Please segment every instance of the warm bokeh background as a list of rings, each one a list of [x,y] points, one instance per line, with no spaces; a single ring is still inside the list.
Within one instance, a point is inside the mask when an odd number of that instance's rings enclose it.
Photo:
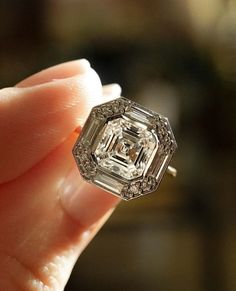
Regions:
[[[236,291],[236,240],[235,155],[236,138],[235,134],[236,110],[236,1],[232,0],[98,0],[9,0],[0,2],[0,87],[10,86],[25,77],[41,69],[64,61],[85,57],[89,59],[104,83],[117,82],[123,86],[123,95],[135,100],[169,117],[175,133],[179,148],[172,164],[180,169],[177,180],[165,177],[157,193],[129,203],[122,203],[106,225],[83,254],[75,268],[66,290],[121,291],[167,291]]]

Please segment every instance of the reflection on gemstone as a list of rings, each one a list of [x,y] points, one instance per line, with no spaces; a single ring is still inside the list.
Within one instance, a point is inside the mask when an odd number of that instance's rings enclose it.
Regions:
[[[141,176],[146,168],[153,153],[157,148],[157,139],[153,133],[145,125],[122,116],[107,122],[104,126],[101,139],[98,144],[95,150],[94,155],[98,165],[103,169],[112,172],[125,179],[130,180]]]

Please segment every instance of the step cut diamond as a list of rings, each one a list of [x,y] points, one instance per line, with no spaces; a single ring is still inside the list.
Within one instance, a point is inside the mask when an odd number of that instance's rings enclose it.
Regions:
[[[152,132],[148,130],[146,126],[142,124],[126,118],[124,118],[123,116],[112,120],[105,124],[103,130],[102,137],[94,153],[94,156],[99,166],[104,170],[109,171],[125,179],[130,180],[142,176],[154,152],[157,148],[157,139]]]

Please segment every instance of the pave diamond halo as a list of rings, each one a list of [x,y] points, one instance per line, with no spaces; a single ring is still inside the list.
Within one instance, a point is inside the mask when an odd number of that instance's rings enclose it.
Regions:
[[[130,200],[155,191],[157,188],[166,170],[175,177],[176,171],[174,168],[168,166],[177,147],[176,142],[167,118],[132,101],[123,97],[96,106],[92,109],[76,142],[73,149],[73,154],[81,175],[85,180],[96,185],[117,196],[125,200]]]

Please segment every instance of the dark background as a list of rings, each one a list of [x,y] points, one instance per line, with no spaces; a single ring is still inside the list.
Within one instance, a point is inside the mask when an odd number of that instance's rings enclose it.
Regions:
[[[49,66],[68,60],[87,57],[101,77],[103,83],[119,82],[123,89],[123,95],[157,111],[169,117],[179,146],[173,162],[178,169],[178,179],[165,177],[157,193],[129,203],[122,203],[105,226],[81,256],[66,287],[66,291],[81,290],[105,291],[109,290],[208,291],[236,291],[236,250],[235,147],[236,143],[235,128],[236,100],[236,2],[232,0],[118,0],[114,1],[76,0],[9,0],[0,2],[0,87],[11,86],[29,75]]]

